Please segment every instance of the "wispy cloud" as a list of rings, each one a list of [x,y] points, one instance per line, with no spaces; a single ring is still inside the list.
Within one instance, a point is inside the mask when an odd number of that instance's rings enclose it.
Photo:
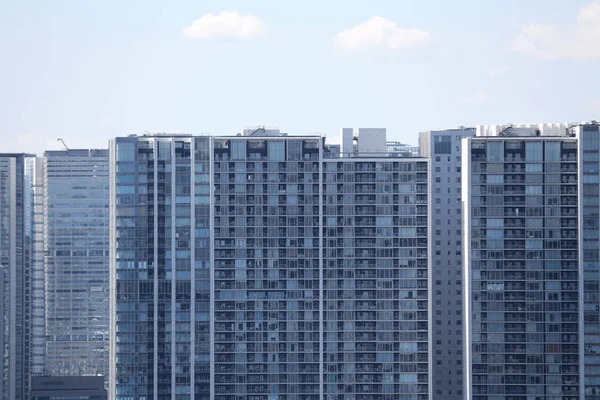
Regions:
[[[266,26],[262,20],[255,16],[249,15],[244,16],[235,11],[224,11],[216,15],[210,14],[204,14],[190,25],[182,30],[183,37],[194,39],[225,38],[233,39],[249,39],[264,34],[266,30]]]
[[[410,50],[424,45],[428,42],[430,35],[428,31],[414,28],[409,29],[397,27],[394,22],[378,16],[374,16],[365,22],[345,31],[340,32],[333,38],[333,42],[336,47],[345,51],[353,51],[367,49],[406,50]]]
[[[584,62],[600,59],[600,1],[596,0],[579,10],[575,23],[566,25],[550,24],[529,24],[522,27],[521,32],[512,40],[511,50],[534,57],[547,60],[555,60],[570,59]]]
[[[489,70],[489,75],[492,77],[496,77],[502,75],[503,75],[509,71],[511,67],[507,66],[498,66],[496,67],[491,67]]]

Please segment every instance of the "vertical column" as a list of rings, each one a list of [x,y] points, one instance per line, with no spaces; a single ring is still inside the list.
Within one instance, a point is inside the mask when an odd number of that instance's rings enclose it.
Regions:
[[[153,299],[154,303],[154,313],[153,317],[154,327],[154,341],[153,345],[154,351],[153,391],[154,400],[158,400],[158,320],[159,316],[158,311],[159,278],[158,247],[158,227],[159,229],[158,220],[158,170],[159,148],[159,141],[155,139],[151,141],[154,146],[154,161],[153,165],[154,185],[154,211],[153,209],[154,216],[153,220],[154,224],[153,229],[153,241],[154,251],[153,258],[154,280],[154,295]]]
[[[319,221],[319,242],[318,246],[319,264],[319,386],[320,400],[324,400],[324,376],[325,372],[324,367],[324,274],[325,272],[323,256],[324,249],[323,242],[323,222],[324,216],[323,195],[324,191],[323,182],[323,176],[325,172],[323,157],[323,151],[322,140],[321,138],[319,149],[319,217],[318,215]]]
[[[215,373],[215,348],[214,344],[215,340],[215,249],[215,227],[214,194],[215,183],[214,146],[214,138],[210,137],[209,142],[208,150],[209,155],[210,177],[209,181],[210,191],[210,215],[209,219],[210,223],[210,235],[208,242],[210,246],[210,258],[209,262],[210,274],[210,349],[210,400],[214,400],[215,395],[214,391]]]

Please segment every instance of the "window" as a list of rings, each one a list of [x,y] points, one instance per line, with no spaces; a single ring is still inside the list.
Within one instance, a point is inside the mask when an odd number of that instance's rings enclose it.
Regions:
[[[232,140],[231,143],[231,159],[234,160],[245,160],[246,156],[246,141],[244,140]]]
[[[490,184],[503,184],[504,182],[504,175],[488,175],[487,178],[487,183]]]
[[[451,137],[449,136],[435,136],[434,139],[434,153],[437,154],[450,154],[451,152]]]
[[[285,145],[284,141],[268,141],[268,156],[270,161],[285,161]]]
[[[300,141],[293,140],[287,142],[288,160],[299,160],[301,159],[302,147],[302,142]]]
[[[131,142],[117,142],[117,161],[135,161],[135,143]]]
[[[504,150],[503,141],[488,141],[487,144],[487,162],[502,162],[504,157],[503,156]]]
[[[543,155],[542,142],[538,141],[529,141],[525,143],[526,155],[525,160],[528,162],[539,162],[543,161]]]
[[[545,142],[545,161],[550,162],[555,162],[560,161],[560,155],[561,149],[560,142],[554,141],[549,141]],[[586,148],[585,146],[584,144],[584,148]]]
[[[541,186],[525,186],[525,194],[528,195],[542,195],[543,193],[543,187]]]
[[[591,132],[585,131],[582,133],[583,137],[583,148],[586,150],[597,150],[599,147],[599,138],[597,132]]]

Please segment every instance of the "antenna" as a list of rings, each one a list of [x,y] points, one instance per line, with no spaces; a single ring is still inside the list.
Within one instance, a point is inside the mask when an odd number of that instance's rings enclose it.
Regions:
[[[64,140],[62,138],[58,138],[57,141],[60,141],[62,143],[66,150],[70,150],[69,149],[66,144]]]

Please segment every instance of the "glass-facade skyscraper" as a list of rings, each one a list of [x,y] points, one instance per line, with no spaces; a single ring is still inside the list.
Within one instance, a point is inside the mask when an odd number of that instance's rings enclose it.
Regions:
[[[109,257],[109,229],[108,150],[71,149],[59,151],[47,151],[43,158],[39,158],[42,162],[43,207],[39,210],[43,215],[43,244],[45,283],[45,363],[43,373],[51,375],[106,375],[108,371],[109,301],[108,295]]]
[[[210,197],[212,192],[210,138],[186,136],[157,136],[117,138],[111,142],[110,208],[111,218],[111,314],[110,397],[116,399],[210,399],[211,326],[211,295],[212,213]]]

